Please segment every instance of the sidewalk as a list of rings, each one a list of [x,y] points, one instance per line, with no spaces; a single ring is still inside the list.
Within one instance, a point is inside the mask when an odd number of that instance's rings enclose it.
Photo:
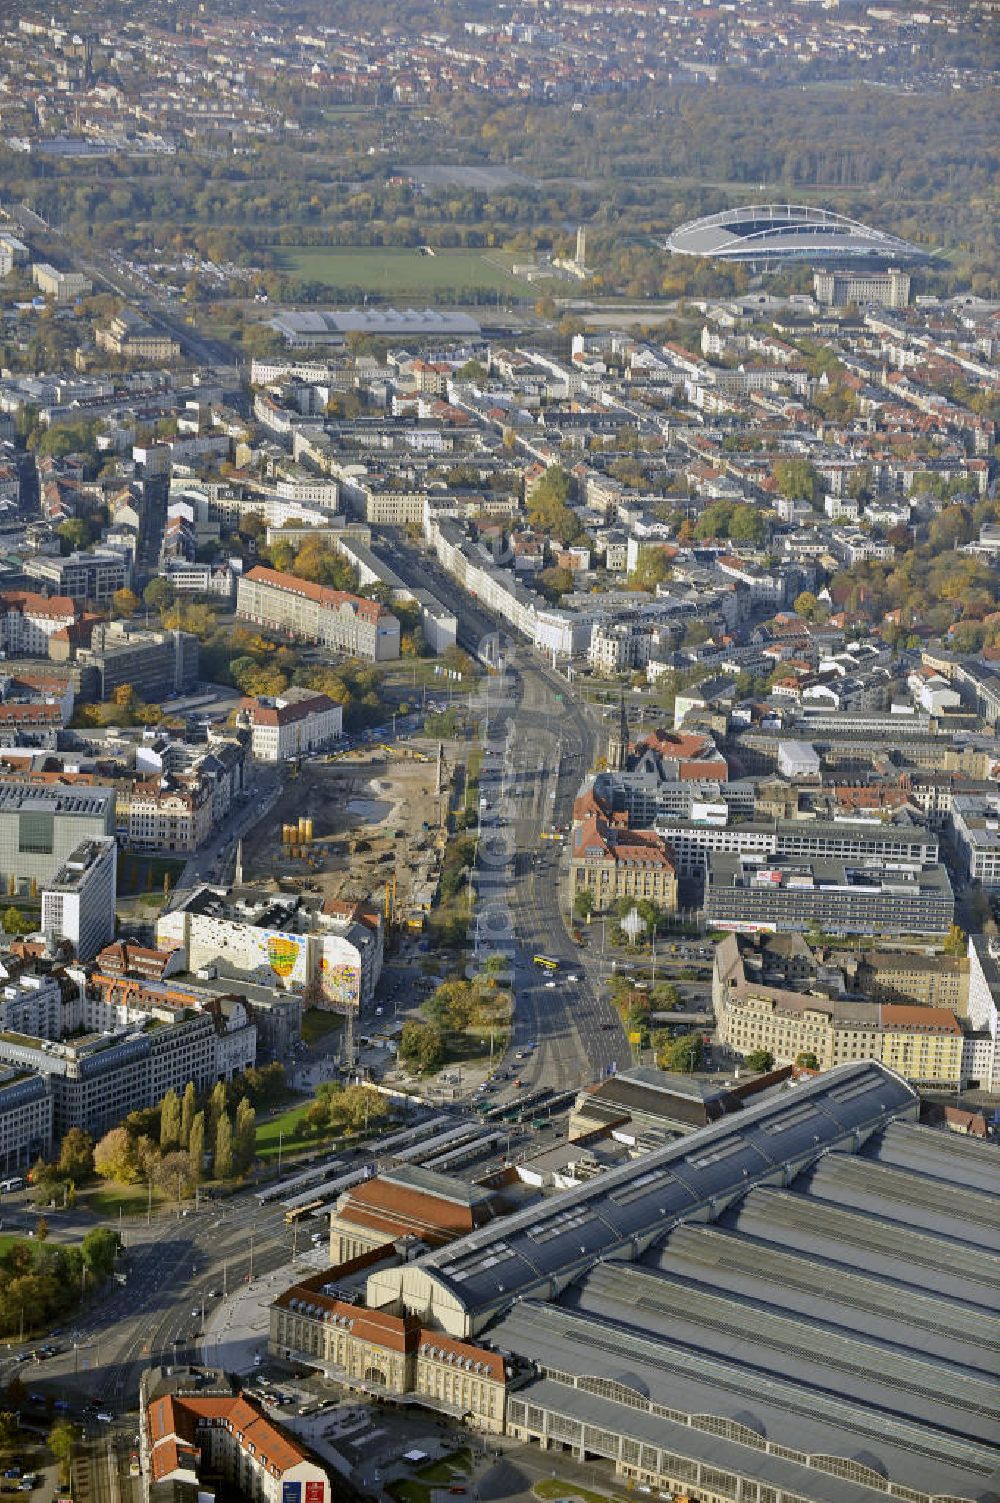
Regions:
[[[326,1248],[304,1250],[291,1266],[287,1265],[254,1279],[252,1283],[242,1283],[226,1298],[214,1306],[206,1319],[202,1344],[202,1360],[206,1365],[245,1375],[256,1370],[255,1356],[266,1360],[270,1304],[284,1290],[297,1280],[315,1273],[328,1263]]]

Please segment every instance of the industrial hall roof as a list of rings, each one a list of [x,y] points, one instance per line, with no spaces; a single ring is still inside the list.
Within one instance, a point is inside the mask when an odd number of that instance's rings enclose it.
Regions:
[[[679,1221],[707,1213],[714,1217],[731,1198],[762,1182],[782,1182],[786,1176],[836,1146],[855,1148],[870,1134],[900,1116],[917,1115],[917,1093],[901,1077],[876,1061],[846,1064],[782,1094],[744,1106],[743,1111],[604,1174],[580,1186],[474,1232],[421,1258],[412,1268],[443,1289],[479,1329],[484,1318],[530,1293],[551,1294],[562,1283],[609,1255],[641,1247]]]
[[[898,1121],[872,1135],[858,1153],[828,1152],[783,1187],[754,1187],[713,1222],[680,1223],[635,1263],[615,1257],[588,1269],[553,1302],[523,1300],[487,1332],[490,1342],[535,1369],[539,1377],[512,1395],[538,1410],[581,1418],[609,1436],[625,1436],[780,1487],[796,1497],[846,1503],[883,1497],[891,1484],[914,1503],[925,1499],[1000,1500],[1000,1156],[993,1145]]]

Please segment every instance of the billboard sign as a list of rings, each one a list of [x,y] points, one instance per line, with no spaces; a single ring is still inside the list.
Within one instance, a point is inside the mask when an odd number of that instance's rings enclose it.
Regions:
[[[282,1485],[282,1503],[301,1503],[302,1484],[298,1481],[285,1481]]]

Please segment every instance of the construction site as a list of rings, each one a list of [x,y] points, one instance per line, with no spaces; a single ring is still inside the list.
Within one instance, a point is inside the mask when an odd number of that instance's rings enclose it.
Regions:
[[[283,887],[299,886],[328,898],[369,898],[384,906],[388,920],[412,930],[421,929],[434,902],[452,792],[455,765],[443,743],[425,742],[362,748],[289,768],[285,790],[271,811],[243,840],[243,867],[246,880],[275,880]]]

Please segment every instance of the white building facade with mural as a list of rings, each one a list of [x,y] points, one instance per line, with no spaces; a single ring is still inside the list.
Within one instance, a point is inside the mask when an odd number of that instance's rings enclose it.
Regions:
[[[383,933],[381,914],[360,904],[307,905],[297,896],[203,887],[196,890],[183,905],[159,918],[156,931],[158,947],[183,947],[190,971],[217,968],[221,974],[235,973],[250,982],[301,993],[314,1005],[343,1012],[370,1004],[382,969]]]

